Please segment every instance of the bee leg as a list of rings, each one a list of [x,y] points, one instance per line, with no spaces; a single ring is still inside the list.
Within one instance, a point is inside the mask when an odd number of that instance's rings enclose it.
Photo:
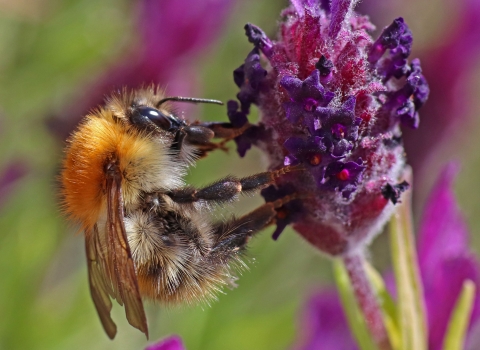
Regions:
[[[228,149],[225,145],[227,142],[244,133],[250,126],[248,123],[241,127],[236,127],[229,123],[209,122],[211,123],[202,123],[194,124],[184,127],[181,132],[187,135],[183,138],[197,147],[198,154],[201,158],[205,156],[210,152],[217,149],[220,149],[224,151],[228,151]],[[175,141],[173,145],[176,149],[181,149],[181,144]],[[223,140],[217,143],[215,143],[210,141],[214,138],[219,138]]]
[[[244,133],[251,125],[247,123],[240,127],[236,127],[232,124],[227,122],[211,122],[207,123],[202,123],[197,125],[202,127],[207,128],[213,132],[215,138],[219,138],[227,140],[230,140]]]
[[[271,224],[273,224],[277,215],[277,210],[290,201],[299,198],[295,193],[284,197],[273,202],[268,202],[242,217],[218,224],[215,228],[214,232],[218,237],[217,241],[212,250],[218,252],[234,252],[244,248],[252,236]]]
[[[201,189],[196,189],[191,187],[187,187],[170,191],[167,194],[172,200],[178,203],[189,203],[201,200],[207,201],[224,202],[232,200],[238,193],[246,193],[258,190],[274,183],[276,178],[291,171],[295,170],[299,167],[291,166],[287,166],[274,171],[265,172],[239,179],[232,177],[227,177]]]
[[[171,147],[172,149],[180,151],[182,148],[185,141],[192,145],[196,146],[200,157],[204,156],[209,152],[216,149],[221,149],[225,151],[228,149],[224,145],[225,142],[217,143],[210,142],[211,139],[215,137],[214,131],[208,128],[201,125],[189,125],[178,129],[175,135],[174,141]]]

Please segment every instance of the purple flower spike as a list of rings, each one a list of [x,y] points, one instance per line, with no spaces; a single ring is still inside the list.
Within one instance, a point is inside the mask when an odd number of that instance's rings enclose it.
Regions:
[[[270,162],[269,169],[277,169],[289,165],[300,165],[301,171],[289,172],[275,181],[278,187],[291,186],[302,199],[304,210],[291,222],[295,230],[316,247],[330,255],[345,255],[370,241],[388,220],[394,209],[393,202],[399,199],[393,192],[401,190],[393,187],[386,197],[383,193],[386,185],[402,183],[405,163],[405,153],[401,141],[401,123],[417,128],[419,120],[418,110],[426,101],[429,91],[418,60],[407,63],[412,44],[412,34],[401,17],[385,29],[378,40],[373,40],[368,32],[374,28],[367,18],[356,14],[353,9],[356,0],[333,0],[330,7],[324,0],[295,0],[285,11],[276,40],[269,40],[260,29],[251,25],[247,26],[247,35],[257,51],[268,42],[268,55],[255,56],[255,64],[261,65],[258,60],[267,60],[262,69],[261,89],[255,90],[254,100],[260,111],[261,133],[242,140],[241,152],[254,144],[265,152]],[[242,93],[244,89],[242,79],[239,85]]]
[[[151,345],[146,348],[145,350],[185,350],[185,348],[181,339],[179,336],[174,335],[169,337],[165,339],[160,340],[159,342]]]
[[[261,86],[262,81],[265,77],[267,73],[265,69],[263,69],[260,63],[260,56],[257,48],[254,48],[247,57],[244,64],[234,71],[234,80],[236,84],[240,89],[240,91],[237,95],[237,97],[241,103],[242,111],[243,112],[248,114],[251,103],[257,103],[258,96]]]

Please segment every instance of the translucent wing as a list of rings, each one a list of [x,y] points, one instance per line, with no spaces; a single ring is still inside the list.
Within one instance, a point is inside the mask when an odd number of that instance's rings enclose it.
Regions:
[[[95,226],[91,232],[86,232],[86,251],[91,295],[104,328],[109,337],[113,339],[116,333],[116,326],[110,315],[112,305],[110,297],[115,298],[120,305],[125,305],[126,316],[129,323],[134,327],[145,333],[148,339],[148,330],[145,313],[139,291],[134,265],[129,247],[127,243],[127,238],[123,220],[124,216],[123,201],[121,191],[121,175],[115,165],[109,169],[106,183],[107,205],[107,221],[105,229]]]

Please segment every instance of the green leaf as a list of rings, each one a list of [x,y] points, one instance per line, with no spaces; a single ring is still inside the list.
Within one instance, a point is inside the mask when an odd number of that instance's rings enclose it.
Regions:
[[[362,313],[358,305],[353,291],[351,287],[351,283],[347,272],[343,263],[339,258],[333,261],[334,275],[344,311],[350,328],[357,343],[362,350],[374,350],[378,349],[369,331]]]
[[[443,349],[447,350],[452,349],[462,349],[470,318],[473,307],[475,292],[475,284],[470,280],[465,280],[460,295],[457,300],[456,304],[449,322],[448,328],[445,336]]]
[[[369,262],[365,260],[364,267],[368,277],[376,293],[379,300],[383,315],[384,322],[392,349],[400,349],[400,331],[398,323],[398,311],[395,302],[387,290],[381,276]]]
[[[411,211],[411,190],[404,194],[401,204],[397,205],[397,212],[394,214],[390,223],[391,253],[398,295],[398,322],[401,336],[399,349],[403,349],[408,350],[413,349],[418,350],[427,349],[427,327],[425,315],[425,308],[423,296],[423,287],[420,276],[417,257],[414,240],[414,234]]]

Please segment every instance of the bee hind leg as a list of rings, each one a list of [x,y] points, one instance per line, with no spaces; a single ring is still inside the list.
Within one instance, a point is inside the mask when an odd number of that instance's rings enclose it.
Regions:
[[[271,224],[275,223],[275,219],[277,215],[277,209],[279,209],[285,204],[300,197],[295,193],[272,202],[268,202],[249,213],[239,218],[235,218],[229,221],[217,224],[214,229],[214,233],[217,237],[217,241],[212,250],[214,252],[236,252],[244,248],[250,239],[254,235]]]

